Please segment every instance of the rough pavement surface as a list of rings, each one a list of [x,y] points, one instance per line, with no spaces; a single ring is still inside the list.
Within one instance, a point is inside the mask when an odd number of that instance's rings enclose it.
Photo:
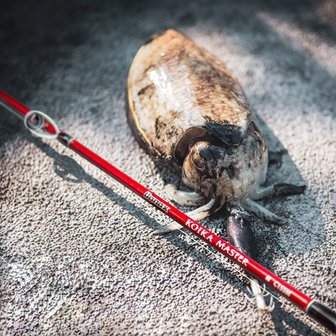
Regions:
[[[178,179],[155,165],[136,143],[126,122],[125,90],[128,68],[137,49],[152,34],[170,26],[180,30],[214,53],[229,66],[240,80],[253,110],[258,113],[271,149],[288,149],[281,168],[271,167],[268,182],[281,181],[307,184],[305,195],[268,201],[265,206],[290,219],[286,226],[277,227],[254,223],[260,262],[309,295],[336,309],[335,210],[336,151],[335,146],[336,7],[334,1],[163,1],[132,2],[124,1],[1,1],[0,5],[0,69],[1,87],[31,107],[48,112],[69,133],[144,184],[163,195],[164,182]],[[210,252],[183,233],[159,237],[149,235],[168,219],[90,164],[58,143],[31,137],[15,117],[0,109],[0,136],[1,266],[0,329],[2,335],[88,335],[118,334],[165,335],[316,335],[323,332],[291,304],[277,305],[273,313],[263,315],[246,299],[243,277],[231,263]],[[208,227],[225,236],[223,215],[204,221]]]

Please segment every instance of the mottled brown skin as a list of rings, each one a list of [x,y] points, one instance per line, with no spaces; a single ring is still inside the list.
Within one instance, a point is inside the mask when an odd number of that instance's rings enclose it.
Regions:
[[[217,142],[216,144],[210,141],[200,141],[194,144],[188,154],[183,164],[182,171],[182,177],[185,184],[207,199],[213,198],[219,201],[222,206],[229,203],[247,198],[251,191],[255,190],[265,181],[267,169],[267,148],[265,143],[258,130],[252,121],[241,145],[236,147],[229,147],[223,144]]]
[[[151,38],[149,42],[140,48],[134,59],[129,72],[128,83],[128,95],[130,110],[128,118],[133,129],[139,136],[144,147],[148,149],[152,154],[168,159],[174,155],[174,150],[181,138],[190,127],[203,127],[209,130],[225,143],[237,145],[241,142],[252,118],[243,92],[238,82],[224,64],[209,52],[195,44],[180,33],[170,29]]]

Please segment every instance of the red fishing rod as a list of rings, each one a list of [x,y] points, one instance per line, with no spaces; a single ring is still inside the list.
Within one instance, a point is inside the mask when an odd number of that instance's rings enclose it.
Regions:
[[[53,120],[47,115],[39,111],[31,110],[4,92],[0,90],[0,105],[4,107],[19,117],[24,120],[24,125],[35,135],[44,138],[54,138],[67,147],[71,149],[98,167],[161,211],[186,228],[204,241],[236,263],[243,269],[269,286],[298,307],[319,323],[330,330],[336,333],[336,313],[324,305],[309,297],[246,255],[202,225],[188,216],[144,186],[139,183],[124,173],[107,161],[95,153],[65,132],[59,129]]]

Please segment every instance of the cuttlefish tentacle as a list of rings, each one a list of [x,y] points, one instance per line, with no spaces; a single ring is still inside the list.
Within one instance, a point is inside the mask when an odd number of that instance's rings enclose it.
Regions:
[[[243,205],[245,209],[251,212],[257,216],[259,218],[263,220],[267,223],[271,223],[277,225],[282,225],[286,223],[287,221],[286,219],[278,216],[254,201],[248,198],[244,200]]]
[[[189,192],[178,190],[175,185],[171,184],[167,184],[165,188],[165,191],[170,200],[171,200],[180,205],[187,206],[196,206],[201,205],[205,198],[195,192]]]
[[[306,187],[305,185],[296,185],[284,183],[278,183],[262,188],[260,188],[253,192],[250,196],[253,200],[260,200],[266,198],[276,197],[283,196],[297,195],[303,193]]]

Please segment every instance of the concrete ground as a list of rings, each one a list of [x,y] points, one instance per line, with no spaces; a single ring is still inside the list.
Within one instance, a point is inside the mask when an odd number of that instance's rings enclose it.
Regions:
[[[151,1],[141,2],[119,1],[17,1],[1,0],[0,5],[0,87],[32,107],[47,112],[68,132],[142,183],[163,195],[164,180],[178,179],[158,168],[136,143],[126,122],[125,91],[128,68],[137,49],[151,34],[170,26],[180,30],[214,53],[229,66],[240,80],[253,110],[258,113],[271,149],[288,149],[282,167],[270,169],[269,182],[282,181],[308,184],[304,195],[267,202],[265,206],[290,219],[288,225],[281,228],[254,223],[260,262],[307,294],[336,309],[336,230],[335,226],[336,98],[336,6],[334,0],[312,1]],[[290,304],[277,304],[273,314],[261,315],[245,297],[243,277],[232,264],[208,251],[188,234],[173,234],[163,237],[149,235],[168,219],[90,164],[55,142],[39,140],[28,134],[17,119],[1,108],[0,119],[0,247],[1,258],[0,335],[317,335],[323,333],[315,324]],[[204,221],[206,226],[225,236],[223,216]]]

